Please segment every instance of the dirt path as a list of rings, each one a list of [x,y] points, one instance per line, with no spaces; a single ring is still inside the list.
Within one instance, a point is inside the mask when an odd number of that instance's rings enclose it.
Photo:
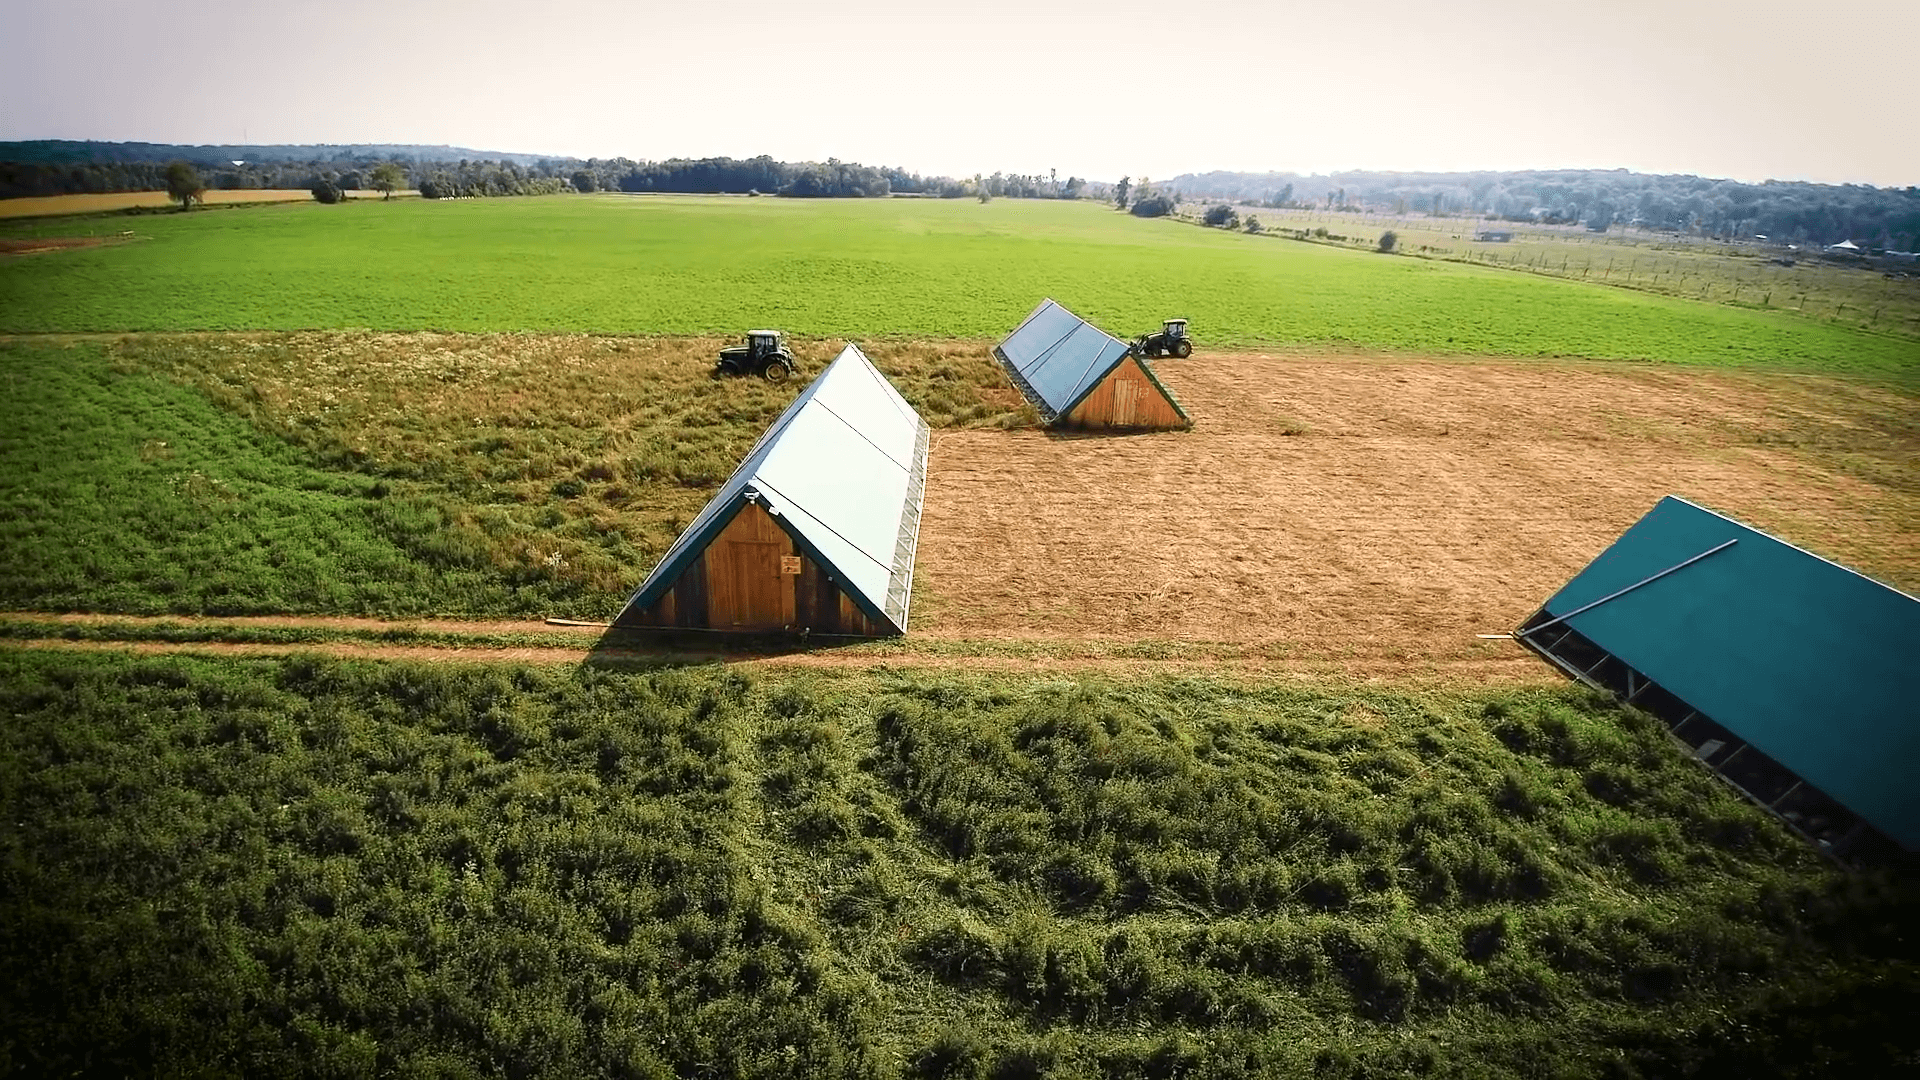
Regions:
[[[93,613],[20,612],[0,612],[0,621],[22,621],[95,626],[119,624],[147,627],[168,625],[189,626],[228,626],[267,629],[285,628],[354,631],[372,633],[413,630],[435,633],[474,635],[540,634],[564,637],[598,636],[605,632],[603,627],[558,625],[538,620],[466,620],[448,619],[386,620],[368,617],[271,615],[251,616],[205,616],[187,615],[139,616]]]
[[[0,623],[46,624],[49,636],[0,639],[0,648],[276,656],[307,652],[349,658],[437,662],[656,666],[717,663],[752,667],[847,671],[888,668],[1041,673],[1056,672],[1124,676],[1178,674],[1301,679],[1317,682],[1447,686],[1554,682],[1554,673],[1507,641],[1485,641],[1459,656],[1445,659],[1359,652],[1343,656],[1296,653],[1292,649],[1252,650],[1225,643],[1144,641],[1035,635],[970,638],[918,633],[904,640],[776,649],[674,644],[649,645],[644,639],[605,643],[603,628],[550,625],[536,621],[385,620],[335,616],[156,617],[0,611]],[[356,634],[424,633],[453,640],[428,644],[328,638],[298,643],[235,640],[260,630],[310,630]],[[154,640],[146,635],[177,626],[193,629],[206,639],[187,641]],[[64,626],[86,626],[107,636],[75,640],[57,634]],[[500,645],[498,638],[552,637],[553,645]],[[1170,656],[1137,655],[1163,648]]]
[[[1203,676],[1310,683],[1316,685],[1384,685],[1431,688],[1470,688],[1504,685],[1552,684],[1562,681],[1534,659],[1517,654],[1477,662],[1368,669],[1335,663],[1290,665],[1253,661],[1158,660],[1094,657],[901,654],[883,657],[816,652],[769,655],[577,648],[416,646],[333,641],[297,644],[214,641],[186,642],[35,639],[0,641],[0,648],[88,652],[120,652],[144,655],[284,656],[313,653],[340,658],[433,663],[626,666],[640,668],[718,663],[757,669],[855,673],[883,669],[1099,676],[1104,677]]]

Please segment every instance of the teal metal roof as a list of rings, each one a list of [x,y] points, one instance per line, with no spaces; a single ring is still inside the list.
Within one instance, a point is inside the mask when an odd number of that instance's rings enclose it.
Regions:
[[[1910,851],[1920,846],[1920,616],[1920,600],[1675,496],[1664,499],[1546,603],[1549,614],[1563,616],[1733,540],[1725,549],[1565,620],[1581,634],[1818,788]]]
[[[926,466],[928,431],[925,422],[851,342],[756,442],[746,459],[672,546],[613,622],[618,626],[630,613],[657,603],[747,501],[762,503],[804,551],[837,579],[846,593],[870,617],[902,632],[906,630]]]
[[[993,352],[1028,400],[1048,423],[1070,413],[1130,352],[1130,346],[1082,320],[1049,298],[1044,301]],[[1167,394],[1176,412],[1184,418],[1184,410]],[[1150,369],[1143,362],[1142,369],[1159,386]]]

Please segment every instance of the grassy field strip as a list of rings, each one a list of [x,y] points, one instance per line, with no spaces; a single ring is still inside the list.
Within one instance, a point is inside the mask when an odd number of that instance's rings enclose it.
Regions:
[[[27,218],[113,213],[130,209],[157,209],[175,205],[165,191],[147,191],[15,198],[0,200],[0,220]],[[216,206],[314,201],[312,192],[305,189],[251,189],[237,190],[209,189],[202,194],[205,205]],[[381,199],[380,191],[344,191],[349,199]],[[417,197],[417,191],[395,191],[394,197]],[[119,219],[113,219],[103,224],[114,225]]]
[[[1268,229],[1327,230],[1329,235],[1313,242],[1372,247],[1384,230],[1395,231],[1400,251],[1410,256],[1482,265],[1750,308],[1786,310],[1828,322],[1920,337],[1920,275],[1891,279],[1877,269],[1828,262],[1809,252],[1764,245],[1729,245],[1704,239],[1618,228],[1595,235],[1578,226],[1541,226],[1494,221],[1241,207],[1241,215],[1255,214]],[[1482,228],[1511,231],[1512,241],[1476,242],[1472,237]]]
[[[1127,217],[1095,204],[998,200],[987,205],[928,200],[622,199],[542,198],[270,206],[242,213],[153,215],[139,225],[146,242],[0,261],[0,332],[232,329],[340,329],[725,334],[764,324],[815,337],[970,339],[1000,336],[1048,294],[1122,336],[1145,331],[1173,314],[1188,317],[1199,344],[1351,346],[1448,354],[1637,359],[1848,373],[1912,381],[1920,364],[1913,341],[1775,311],[1751,310],[1436,261],[1387,257]],[[0,223],[0,239],[49,235],[72,224]]]
[[[0,647],[47,650],[122,651],[146,655],[169,654],[281,656],[311,653],[339,658],[455,663],[581,665],[634,670],[709,665],[851,676],[874,670],[975,670],[1014,674],[1095,674],[1107,677],[1205,676],[1239,680],[1329,686],[1377,684],[1388,671],[1395,685],[1421,687],[1552,685],[1560,681],[1556,673],[1514,649],[1512,655],[1458,662],[1403,663],[1375,657],[1286,659],[1276,652],[1223,643],[1216,649],[1192,642],[1056,642],[911,638],[885,641],[820,644],[731,642],[724,639],[661,641],[617,635],[605,640],[582,638],[561,646],[549,635],[439,633],[412,624],[381,630],[281,624],[223,625],[213,623],[72,621],[33,615],[0,617]]]
[[[0,648],[0,844],[10,877],[0,943],[19,977],[0,981],[0,1015],[22,1073],[156,1072],[836,1077],[1505,1076],[1879,1075],[1911,1047],[1913,883],[1839,873],[1687,758],[1658,725],[1575,687],[1423,691],[1244,684],[1202,677],[1115,680],[889,671],[846,677],[709,668],[641,672],[525,665],[378,663],[322,657],[90,656]]]

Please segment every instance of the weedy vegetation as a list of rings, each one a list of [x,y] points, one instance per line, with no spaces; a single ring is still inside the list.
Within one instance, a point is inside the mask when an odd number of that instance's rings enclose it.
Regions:
[[[326,335],[305,337],[134,338],[115,344],[0,343],[0,414],[19,418],[0,439],[0,503],[15,510],[0,525],[0,605],[125,613],[610,614],[799,389],[755,380],[716,381],[707,374],[719,342],[630,339]],[[1033,416],[979,346],[879,344],[871,352],[931,424],[996,426],[1029,423]],[[805,374],[815,373],[838,352],[839,342],[797,342]]]
[[[0,220],[106,214],[131,210],[163,210],[173,204],[167,192],[160,190],[18,197],[0,200]],[[196,204],[219,206],[300,202],[313,199],[312,191],[305,189],[208,189],[195,199]],[[113,219],[103,222],[88,222],[84,225],[105,232],[115,231],[127,223]],[[373,199],[382,197],[380,192],[355,190],[342,193],[348,198]]]
[[[893,674],[761,681],[717,668],[643,673],[278,660],[244,662],[0,652],[0,812],[6,815],[1,1054],[20,1072],[403,1073],[826,1076],[1682,1075],[1815,1076],[1892,1067],[1919,996],[1910,880],[1839,874],[1684,757],[1655,724],[1575,689],[1444,695],[1251,687],[1197,679],[1114,684]]]

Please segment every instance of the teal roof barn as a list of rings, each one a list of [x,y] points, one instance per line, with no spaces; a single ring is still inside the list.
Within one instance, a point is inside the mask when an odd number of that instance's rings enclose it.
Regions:
[[[1841,854],[1871,840],[1874,831],[1911,853],[1920,846],[1920,600],[1683,499],[1667,496],[1522,625],[1515,638],[1577,679],[1609,689],[1663,720],[1707,764],[1810,838]]]

